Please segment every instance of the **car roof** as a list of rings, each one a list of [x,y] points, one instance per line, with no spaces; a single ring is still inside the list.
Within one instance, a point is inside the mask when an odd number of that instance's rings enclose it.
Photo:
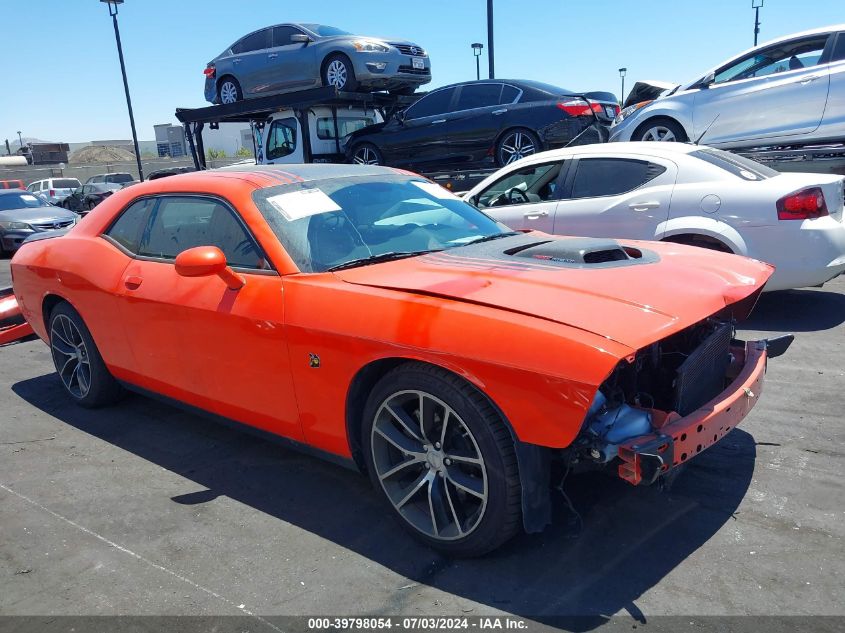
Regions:
[[[218,172],[263,175],[279,175],[294,180],[303,182],[345,177],[385,175],[416,175],[405,171],[389,167],[346,164],[315,163],[313,164],[255,165],[238,165],[200,172],[194,172],[212,176]]]
[[[524,160],[530,162],[569,157],[582,154],[620,154],[643,155],[669,157],[688,154],[704,147],[690,143],[669,142],[665,143],[642,141],[633,141],[620,143],[606,143],[583,145],[546,151],[536,154]]]

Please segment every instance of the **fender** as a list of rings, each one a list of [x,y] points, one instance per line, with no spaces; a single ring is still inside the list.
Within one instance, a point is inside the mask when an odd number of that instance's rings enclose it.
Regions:
[[[747,256],[747,246],[741,235],[730,225],[714,217],[692,216],[672,217],[658,226],[655,233],[658,238],[662,240],[673,236],[685,234],[695,234],[704,235],[721,241],[736,254]]]
[[[672,96],[658,99],[637,111],[617,126],[610,127],[610,142],[619,141],[630,141],[635,130],[651,119],[659,117],[666,117],[674,120],[682,126],[687,134],[688,138],[694,138],[692,133],[693,125],[691,118],[691,109],[689,105]],[[685,91],[684,95],[689,94]]]

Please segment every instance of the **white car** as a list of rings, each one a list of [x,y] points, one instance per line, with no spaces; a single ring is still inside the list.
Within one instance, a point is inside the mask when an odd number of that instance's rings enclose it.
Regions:
[[[568,235],[669,241],[706,247],[751,257],[776,265],[776,270],[766,287],[768,291],[821,285],[845,271],[845,225],[843,221],[843,176],[796,173],[780,173],[744,157],[709,147],[678,143],[631,142],[622,144],[588,145],[539,153],[502,168],[465,194],[463,198],[513,229]]]
[[[37,195],[39,194],[45,198],[51,204],[58,205],[61,201],[70,196],[73,190],[81,186],[80,180],[74,178],[51,178],[32,182],[27,188],[27,190]]]
[[[637,103],[623,109],[616,118],[610,132],[610,141],[695,141],[704,135],[703,142],[713,146],[734,148],[757,146],[841,142],[845,132],[845,23],[786,36],[748,50],[654,100]]]

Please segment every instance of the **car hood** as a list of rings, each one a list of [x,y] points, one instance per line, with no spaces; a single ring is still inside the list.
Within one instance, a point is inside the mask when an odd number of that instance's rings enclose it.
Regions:
[[[746,317],[774,269],[770,265],[746,258],[678,244],[561,237],[534,232],[481,244],[465,246],[421,256],[344,270],[334,273],[348,283],[431,296],[507,310],[587,331],[638,350],[732,306],[729,310],[737,320]],[[598,253],[621,247],[640,258],[591,264],[579,263],[577,253]]]
[[[46,223],[55,220],[67,221],[76,217],[74,213],[65,210],[59,207],[51,207],[28,208],[9,210],[0,212],[0,221],[14,221],[30,223]]]
[[[672,83],[653,80],[642,80],[636,82],[631,89],[622,106],[624,108],[645,101],[655,100],[665,93],[677,87],[678,83]]]

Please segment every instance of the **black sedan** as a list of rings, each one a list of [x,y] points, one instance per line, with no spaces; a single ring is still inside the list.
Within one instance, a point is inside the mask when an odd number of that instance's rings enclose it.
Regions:
[[[451,85],[432,91],[384,123],[366,127],[351,134],[346,141],[347,161],[363,164],[383,164],[420,170],[447,168],[501,166],[537,152],[570,144],[589,143],[606,140],[606,130],[620,109],[613,93],[597,92],[578,94],[552,85],[526,80],[480,80]]]
[[[85,184],[75,189],[68,197],[61,201],[60,206],[80,214],[84,215],[102,201],[116,191],[121,189],[123,185],[112,183],[92,183],[90,184]]]

